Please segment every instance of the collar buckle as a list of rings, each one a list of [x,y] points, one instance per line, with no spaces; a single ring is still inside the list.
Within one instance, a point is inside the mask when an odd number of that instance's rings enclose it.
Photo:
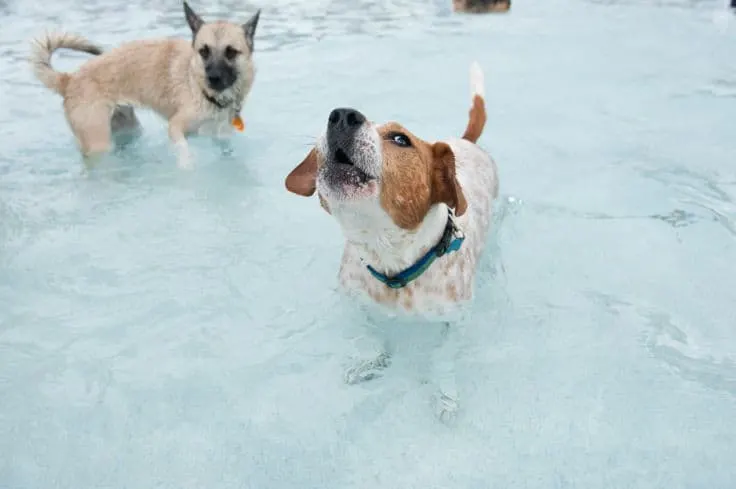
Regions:
[[[464,238],[464,234],[460,229],[455,220],[454,210],[448,207],[448,218],[446,226],[440,241],[435,248],[437,257],[440,257],[449,252],[458,250]]]

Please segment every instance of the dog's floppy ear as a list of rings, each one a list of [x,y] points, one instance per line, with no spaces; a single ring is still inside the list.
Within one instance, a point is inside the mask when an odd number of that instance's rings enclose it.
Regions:
[[[193,11],[186,1],[184,1],[183,4],[185,16],[188,24],[192,32],[195,36],[204,23],[203,19]]]
[[[260,16],[261,10],[259,9],[246,23],[242,25],[246,41],[251,52],[253,51],[254,39],[256,29]]]
[[[432,203],[444,203],[454,210],[457,216],[463,215],[467,209],[467,201],[457,180],[456,175],[455,155],[447,143],[439,142],[434,144],[432,148],[433,154],[433,158],[431,180]]]
[[[285,183],[287,190],[298,195],[308,197],[314,194],[316,187],[316,178],[318,166],[317,157],[318,157],[316,149],[314,147],[304,159],[287,177]]]

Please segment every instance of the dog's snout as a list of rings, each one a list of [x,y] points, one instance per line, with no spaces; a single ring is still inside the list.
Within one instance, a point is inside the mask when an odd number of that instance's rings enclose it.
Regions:
[[[205,75],[207,83],[210,89],[217,91],[222,91],[232,86],[236,78],[234,71],[229,67],[219,62],[214,62],[206,64],[205,68]]]
[[[356,110],[348,108],[336,108],[330,114],[328,119],[329,127],[337,129],[356,129],[367,120],[363,114]]]
[[[326,135],[326,139],[328,148],[333,157],[330,161],[347,165],[353,165],[352,159],[355,153],[355,141],[360,135],[360,129],[366,121],[365,116],[358,111],[350,108],[336,108],[329,114]]]
[[[205,65],[205,74],[208,80],[219,80],[221,77],[221,70],[219,66],[215,63]]]

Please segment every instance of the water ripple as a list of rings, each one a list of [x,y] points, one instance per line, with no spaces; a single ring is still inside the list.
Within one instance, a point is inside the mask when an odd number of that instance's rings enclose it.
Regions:
[[[715,177],[686,168],[676,167],[670,167],[653,170],[646,170],[641,173],[643,177],[659,182],[668,187],[678,191],[679,201],[683,204],[704,210],[711,220],[719,224],[732,235],[736,237],[736,184],[727,179]]]
[[[627,324],[642,325],[641,343],[654,359],[666,365],[683,378],[709,388],[726,392],[736,398],[736,355],[717,352],[704,341],[698,341],[690,331],[696,331],[700,329],[692,326],[681,324],[669,313],[639,304],[634,301],[599,292],[589,292],[585,294],[593,301],[605,307],[617,315],[632,318]]]

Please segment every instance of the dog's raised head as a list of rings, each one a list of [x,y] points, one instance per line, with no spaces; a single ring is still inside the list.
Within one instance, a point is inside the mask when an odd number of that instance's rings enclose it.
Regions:
[[[291,193],[310,197],[316,190],[323,208],[338,219],[349,238],[362,239],[358,236],[349,236],[354,232],[380,237],[381,231],[397,227],[401,230],[410,232],[418,227],[433,206],[442,203],[453,209],[458,216],[464,215],[467,207],[466,198],[456,176],[456,163],[452,148],[445,142],[430,143],[418,137],[396,121],[378,125],[371,122],[359,111],[349,108],[336,108],[329,115],[325,132],[304,160],[286,178],[286,187]],[[477,65],[474,69],[473,106],[470,112],[470,122],[463,138],[475,143],[485,124],[485,111],[482,93],[482,73]]]
[[[453,8],[456,12],[473,13],[507,12],[510,8],[511,0],[453,0]]]
[[[288,190],[307,197],[317,190],[324,208],[340,220],[354,216],[362,219],[365,226],[370,227],[370,220],[377,219],[376,225],[383,227],[386,223],[381,218],[384,214],[398,227],[408,230],[416,228],[422,221],[432,205],[442,202],[453,208],[459,216],[465,211],[466,201],[455,176],[455,161],[451,148],[443,141],[431,144],[416,136],[395,121],[380,125],[371,122],[359,111],[347,108],[333,109],[328,118],[326,131],[318,144],[301,164],[287,177],[286,183]]]
[[[184,1],[184,11],[187,22],[193,34],[192,44],[196,53],[192,60],[195,72],[201,74],[200,84],[209,91],[218,94],[226,91],[232,87],[241,79],[251,73],[252,67],[251,59],[254,46],[254,37],[260,14],[260,9],[244,24],[240,25],[224,21],[206,22]]]

